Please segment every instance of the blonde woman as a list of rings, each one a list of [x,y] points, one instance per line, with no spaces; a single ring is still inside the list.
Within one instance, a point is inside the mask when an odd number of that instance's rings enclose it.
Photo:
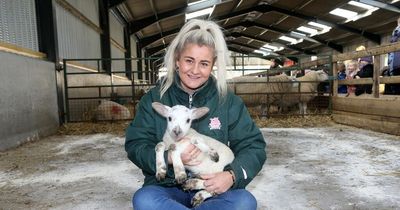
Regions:
[[[201,174],[206,190],[217,195],[208,199],[195,208],[199,210],[205,209],[238,210],[246,209],[256,210],[257,204],[255,198],[251,193],[244,189],[261,169],[266,159],[265,142],[260,130],[254,123],[241,99],[227,90],[226,77],[226,67],[229,63],[229,54],[223,34],[219,26],[215,22],[200,20],[191,20],[185,24],[168,48],[164,61],[164,66],[168,72],[165,78],[161,79],[159,84],[142,97],[137,114],[127,129],[125,147],[129,159],[142,170],[145,177],[144,186],[134,194],[132,202],[134,210],[145,210],[158,209],[167,210],[194,209],[190,202],[196,191],[184,191],[175,181],[169,151],[165,151],[165,160],[169,162],[165,179],[157,181],[156,176],[155,145],[161,141],[167,124],[166,119],[153,110],[151,104],[156,101],[172,107],[178,104],[190,107],[207,107],[211,110],[206,116],[192,123],[192,128],[205,135],[210,136],[229,146],[235,154],[235,160],[221,172],[213,174]],[[182,163],[187,164],[199,154],[200,150],[192,145],[181,154]],[[215,65],[216,75],[212,72]]]

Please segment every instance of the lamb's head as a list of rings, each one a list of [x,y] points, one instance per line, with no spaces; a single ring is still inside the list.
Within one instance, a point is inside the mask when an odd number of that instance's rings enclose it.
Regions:
[[[184,106],[180,105],[176,105],[172,107],[167,106],[162,104],[158,102],[152,102],[152,106],[160,115],[164,116],[167,120],[167,128],[166,132],[176,141],[178,141],[187,134],[191,126],[193,120],[198,119],[205,115],[209,110],[207,107],[195,108],[190,109]]]

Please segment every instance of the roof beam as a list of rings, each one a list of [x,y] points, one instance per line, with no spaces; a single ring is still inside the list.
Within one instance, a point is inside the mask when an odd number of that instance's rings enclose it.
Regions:
[[[243,10],[241,10],[224,15],[215,17],[212,18],[215,20],[221,20],[234,17],[246,13],[253,11],[256,11],[264,13],[271,11],[275,11],[283,14],[295,17],[309,21],[311,21],[326,25],[332,27],[336,28],[349,32],[360,35],[376,43],[380,44],[381,40],[381,38],[379,35],[364,31],[347,26],[343,24],[332,23],[327,21],[321,20],[317,18],[310,16],[291,11],[269,5],[262,4],[264,5],[259,5]]]
[[[235,48],[237,47],[232,46],[228,46],[228,49],[231,51],[243,54],[258,56],[259,57],[260,55],[263,59],[264,58],[263,54],[259,53],[251,52],[239,49]]]
[[[260,49],[254,46],[238,42],[234,41],[227,41],[227,44],[233,44],[248,48],[251,49],[258,50]],[[281,53],[273,52],[272,50],[269,52],[267,53],[270,53],[269,56],[282,56],[282,54]]]
[[[256,40],[262,42],[274,44],[280,46],[296,51],[306,54],[311,55],[315,55],[316,53],[312,51],[302,49],[294,46],[288,45],[283,44],[278,42],[271,42],[270,40],[262,39],[264,38],[254,36],[241,33],[236,32],[229,34],[234,37],[239,37],[241,36]]]
[[[130,33],[133,34],[154,23],[160,20],[168,18],[174,16],[186,13],[188,13],[208,8],[221,3],[224,1],[222,0],[208,0],[210,1],[206,1],[191,5],[192,6],[185,6],[155,15],[145,18],[133,21],[131,21],[130,26]]]
[[[354,1],[366,4],[372,6],[380,8],[386,10],[398,13],[400,13],[400,9],[398,7],[388,4],[384,3],[380,1],[372,0],[354,0]]]
[[[180,30],[180,28],[176,28],[176,29],[171,30],[156,34],[155,35],[146,37],[142,39],[140,39],[141,45],[142,49],[143,48],[147,46],[158,40],[170,35],[178,33]]]
[[[319,23],[325,25],[343,30],[349,32],[360,35],[367,39],[376,43],[379,44],[381,43],[381,39],[380,35],[375,34],[365,31],[357,29],[347,26],[343,24],[332,23],[327,21],[321,20],[315,17],[310,16],[280,8],[271,6],[272,5],[263,5],[267,7],[268,7],[272,10],[283,14],[295,17],[309,21],[311,21]]]
[[[250,21],[245,21],[237,24],[229,25],[231,26],[226,27],[226,29],[231,28],[238,27],[236,26],[250,27],[254,26],[257,27],[270,30],[278,33],[285,34],[296,37],[297,38],[302,38],[308,40],[312,42],[316,42],[327,46],[341,53],[343,52],[343,46],[336,44],[332,42],[328,42],[320,39],[308,37],[306,36],[297,35],[289,31],[288,31],[271,26],[269,26],[254,22]]]
[[[160,45],[155,47],[147,49],[146,48],[146,52],[149,54],[147,55],[153,55],[167,47],[166,45]]]
[[[124,0],[108,0],[108,8],[111,8],[116,6],[126,1]]]

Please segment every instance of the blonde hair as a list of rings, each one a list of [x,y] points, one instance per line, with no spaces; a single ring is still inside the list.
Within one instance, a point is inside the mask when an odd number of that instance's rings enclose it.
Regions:
[[[217,76],[216,85],[220,99],[224,99],[227,93],[226,74],[226,66],[230,64],[230,55],[225,41],[223,32],[217,24],[211,21],[194,19],[187,22],[182,28],[178,34],[171,43],[167,50],[164,60],[164,66],[167,70],[167,75],[161,82],[160,96],[161,98],[173,83],[174,81],[176,68],[176,61],[185,48],[187,44],[196,44],[200,46],[206,46],[214,49],[214,64],[217,68]]]
[[[346,72],[348,75],[349,69],[348,71],[349,66],[352,66],[350,65],[354,66],[354,70],[352,71],[356,71],[359,67],[359,65],[357,61],[355,60],[351,60],[347,62],[346,67]]]

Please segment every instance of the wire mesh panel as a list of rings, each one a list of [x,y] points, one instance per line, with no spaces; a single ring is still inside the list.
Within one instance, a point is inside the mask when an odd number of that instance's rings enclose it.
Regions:
[[[39,51],[38,42],[37,31],[37,27],[35,5],[35,0],[0,0],[0,41],[9,43],[36,51]]]

